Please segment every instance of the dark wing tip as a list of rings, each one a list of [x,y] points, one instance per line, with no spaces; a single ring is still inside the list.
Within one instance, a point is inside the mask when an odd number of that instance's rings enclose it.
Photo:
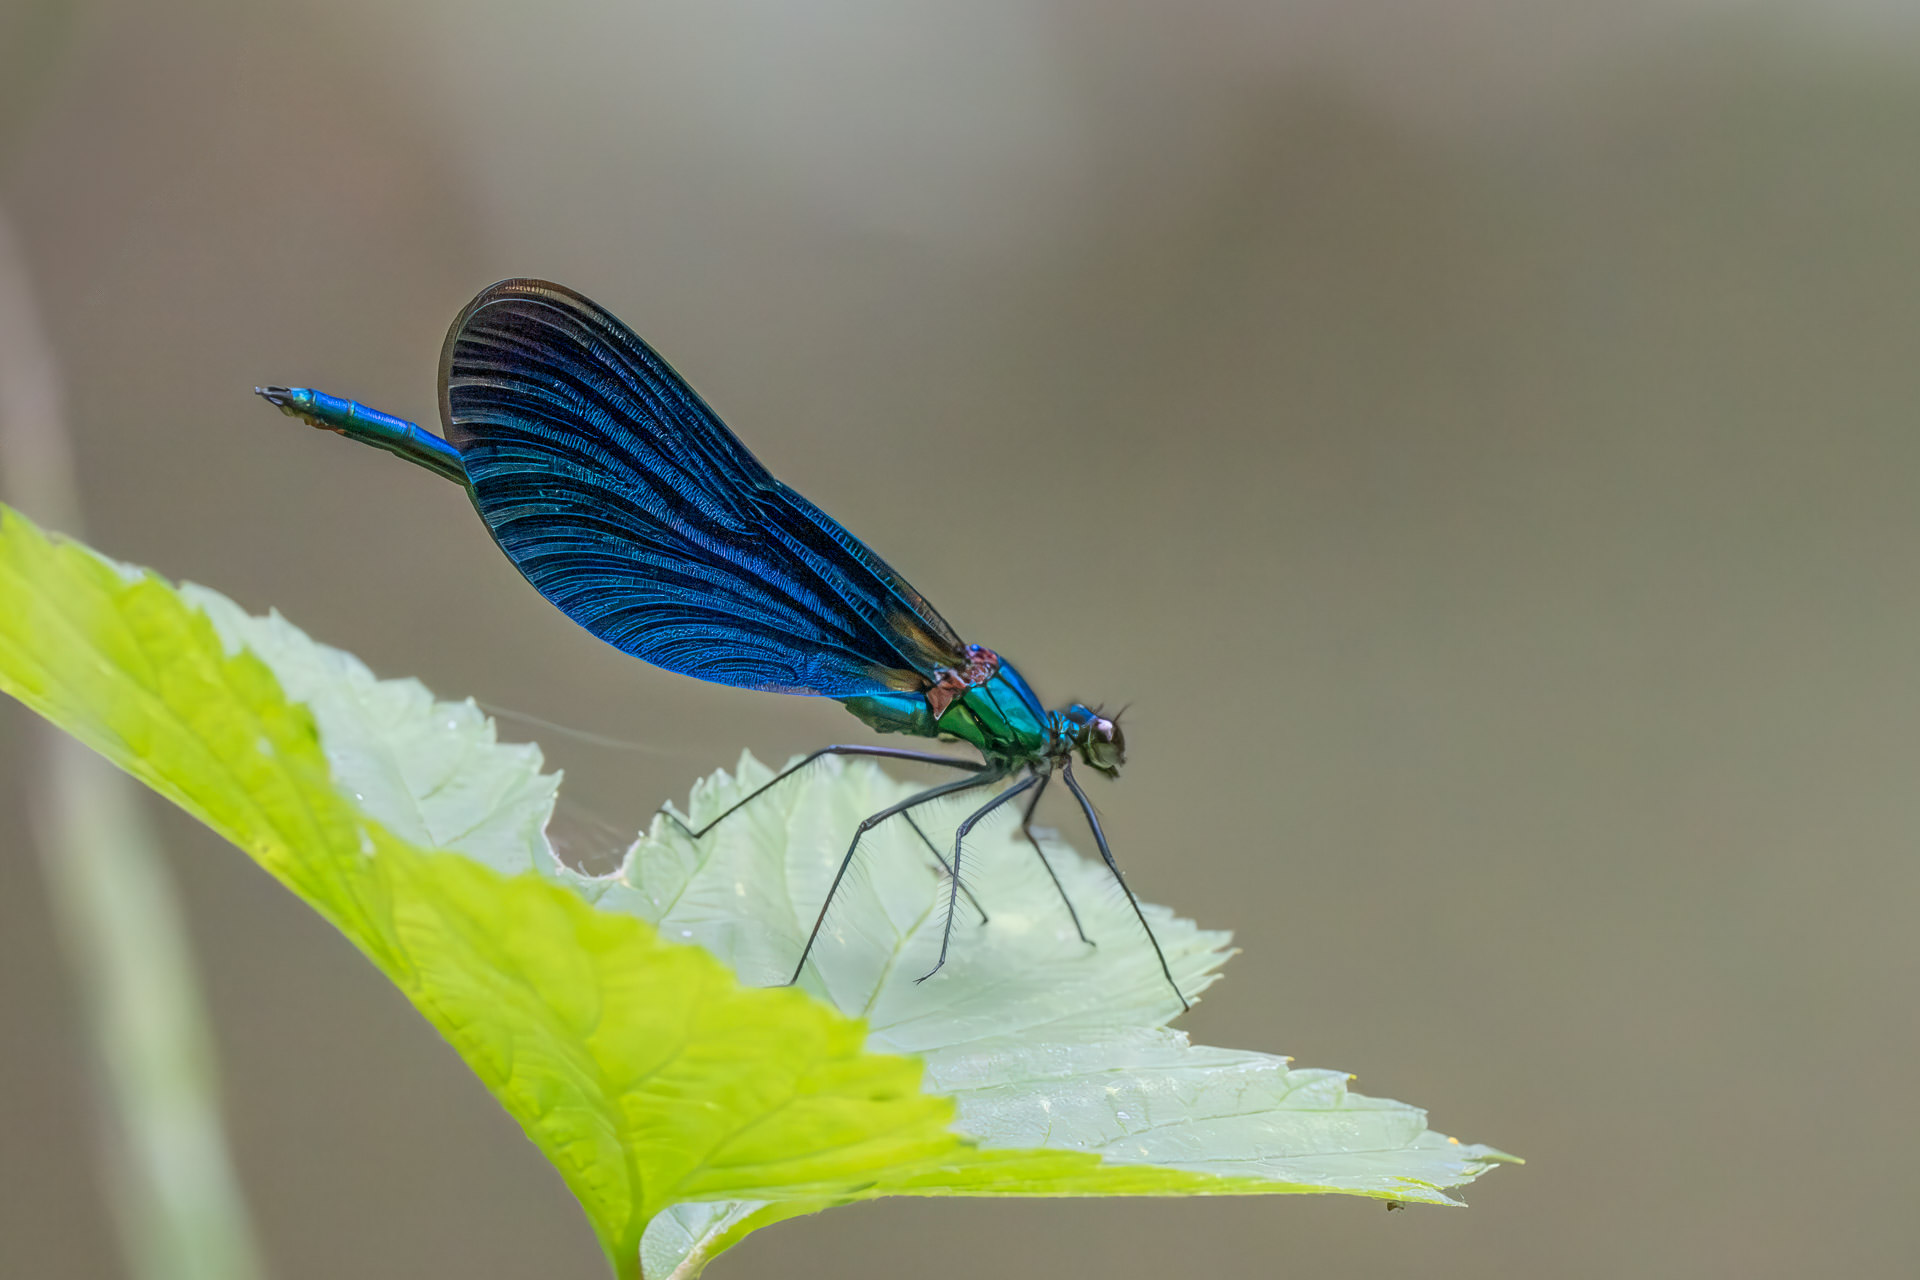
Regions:
[[[607,319],[617,326],[621,323],[589,298],[563,285],[534,277],[509,277],[486,286],[464,306],[452,321],[443,344],[438,370],[439,405],[444,437],[454,439],[455,428],[449,391],[451,370],[460,340],[478,313],[487,307],[504,301],[541,300],[560,305],[564,308]]]

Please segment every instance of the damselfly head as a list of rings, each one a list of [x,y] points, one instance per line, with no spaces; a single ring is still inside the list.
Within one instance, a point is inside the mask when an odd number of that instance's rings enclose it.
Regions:
[[[1125,740],[1117,717],[1111,718],[1081,704],[1072,704],[1063,715],[1075,727],[1074,746],[1088,766],[1111,776],[1116,776],[1125,759]]]

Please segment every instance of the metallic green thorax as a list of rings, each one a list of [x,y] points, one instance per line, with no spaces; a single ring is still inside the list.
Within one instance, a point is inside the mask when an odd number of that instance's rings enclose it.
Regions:
[[[1004,662],[990,679],[966,689],[936,720],[924,693],[899,693],[842,699],[849,711],[877,731],[904,733],[921,737],[957,739],[971,744],[990,757],[1010,761],[1038,760],[1056,752],[1060,743],[1050,717],[1019,673]]]

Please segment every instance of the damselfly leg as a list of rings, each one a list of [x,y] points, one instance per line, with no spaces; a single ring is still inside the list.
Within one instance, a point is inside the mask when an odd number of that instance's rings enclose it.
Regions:
[[[956,830],[954,842],[952,863],[954,870],[945,917],[940,953],[934,967],[915,981],[922,983],[939,971],[946,962],[958,898],[959,874],[962,862],[964,840],[978,822],[1015,797],[1041,784],[1041,777],[1031,776],[999,793],[967,817]]]
[[[1174,978],[1163,951],[1134,894],[1125,881],[1111,852],[1093,807],[1074,777],[1071,760],[1062,762],[1062,779],[1078,802],[1095,840],[1101,856],[1129,902],[1147,935],[1167,981],[1185,1010],[1192,1008]]]
[[[937,765],[977,773],[987,769],[983,763],[932,753],[893,748],[836,744],[819,748],[795,762],[696,830],[664,803],[658,811],[692,840],[697,842],[721,823],[764,795],[775,786],[827,755],[871,757]],[[941,851],[910,816],[908,822],[943,872],[951,878],[955,872]],[[989,917],[971,891],[961,889],[984,925]]]
[[[815,944],[833,900],[858,850],[859,844],[866,833],[890,818],[947,795],[994,784],[1006,776],[1004,767],[983,767],[971,776],[931,787],[863,819],[856,830],[847,852],[835,874],[788,986],[797,982]]]
[[[1037,786],[1026,806],[1022,816],[1020,830],[1052,880],[1082,942],[1090,946],[1097,945],[1086,933],[1075,908],[1062,882],[1053,868],[1032,828],[1032,821],[1041,798],[1051,777],[1051,772],[1037,774]]]

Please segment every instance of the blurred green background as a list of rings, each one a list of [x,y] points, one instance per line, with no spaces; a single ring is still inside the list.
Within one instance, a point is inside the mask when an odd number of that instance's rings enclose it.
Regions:
[[[1900,1276],[1920,1270],[1912,1213],[1920,810],[1920,16],[1898,4],[1318,0],[1300,3],[646,4],[366,0],[55,5],[0,4],[0,206],[20,237],[66,382],[91,540],[106,552],[215,586],[399,675],[652,747],[623,754],[545,737],[580,812],[628,829],[707,769],[860,736],[838,706],[709,687],[634,663],[566,622],[515,576],[451,486],[283,419],[251,397],[256,382],[311,383],[430,423],[443,328],[476,289],[505,274],[545,275],[590,293],[662,348],[771,467],[905,570],[963,632],[1015,659],[1047,698],[1130,702],[1128,775],[1096,796],[1140,892],[1236,933],[1245,952],[1185,1024],[1197,1037],[1357,1072],[1357,1088],[1429,1106],[1434,1127],[1529,1157],[1466,1191],[1471,1210],[1394,1213],[1344,1198],[1193,1202],[885,1202],[773,1228],[715,1266],[719,1277],[1315,1275]],[[599,1276],[598,1249],[559,1181],[436,1037],[358,956],[237,852],[164,813],[216,1020],[238,1161],[276,1278]],[[0,706],[0,1274],[52,1278],[122,1275],[91,1157],[81,1035],[22,814],[39,738],[14,705]]]

